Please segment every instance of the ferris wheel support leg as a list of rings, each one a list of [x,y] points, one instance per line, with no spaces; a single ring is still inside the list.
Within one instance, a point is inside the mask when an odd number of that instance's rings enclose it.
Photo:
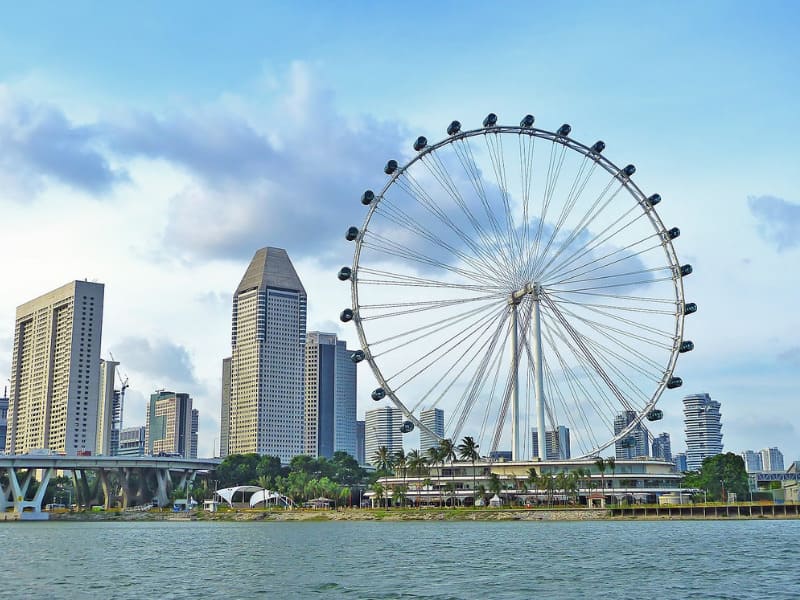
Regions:
[[[511,303],[511,362],[512,384],[511,388],[512,420],[512,460],[515,461],[523,460],[521,449],[521,441],[519,427],[520,414],[519,407],[519,381],[518,366],[519,362],[518,331],[518,312],[516,303]]]
[[[535,403],[537,430],[538,452],[540,460],[544,461],[547,459],[546,452],[546,435],[544,413],[543,368],[541,331],[540,300],[538,296],[538,290],[535,290],[533,296],[533,318],[532,320],[534,349]]]

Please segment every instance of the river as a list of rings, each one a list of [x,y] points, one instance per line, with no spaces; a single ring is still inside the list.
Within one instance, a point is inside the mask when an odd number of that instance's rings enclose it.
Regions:
[[[0,572],[0,597],[137,599],[228,598],[478,599],[585,598],[795,599],[800,597],[800,580],[797,575],[800,521],[746,521],[416,522],[8,522],[0,524],[3,568]]]

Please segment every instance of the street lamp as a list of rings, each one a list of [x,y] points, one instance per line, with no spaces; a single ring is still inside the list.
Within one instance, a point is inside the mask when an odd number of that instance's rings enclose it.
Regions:
[[[720,481],[721,487],[721,494],[722,502],[725,503],[725,495],[724,480],[721,479]]]

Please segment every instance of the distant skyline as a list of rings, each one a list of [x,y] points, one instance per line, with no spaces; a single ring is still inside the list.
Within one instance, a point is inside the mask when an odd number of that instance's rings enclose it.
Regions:
[[[577,141],[605,140],[610,160],[637,165],[637,184],[664,197],[658,211],[666,223],[683,231],[675,250],[696,272],[685,281],[686,297],[700,308],[686,323],[686,335],[697,347],[677,363],[684,387],[664,393],[658,405],[665,417],[651,431],[671,433],[673,454],[685,451],[681,397],[705,391],[721,404],[724,452],[778,446],[789,462],[800,459],[800,341],[800,277],[800,189],[797,182],[800,76],[798,69],[800,12],[794,2],[771,2],[769,8],[742,2],[645,4],[575,2],[564,8],[526,3],[406,3],[403,7],[358,3],[290,5],[239,2],[227,7],[185,2],[101,6],[88,2],[6,6],[0,28],[0,216],[4,257],[0,263],[0,377],[9,378],[16,306],[72,280],[85,278],[106,284],[102,358],[114,357],[129,380],[123,426],[144,425],[146,400],[156,388],[189,393],[200,414],[200,456],[219,446],[220,362],[230,351],[231,296],[254,251],[267,245],[286,248],[308,293],[308,329],[334,333],[356,348],[355,330],[338,322],[337,315],[350,301],[348,287],[335,279],[336,269],[353,261],[343,230],[362,221],[361,191],[382,185],[385,160],[407,157],[418,134],[438,141],[453,118],[476,127],[490,110],[509,124],[532,112],[545,130],[570,122]],[[363,418],[374,377],[359,367],[359,418]]]

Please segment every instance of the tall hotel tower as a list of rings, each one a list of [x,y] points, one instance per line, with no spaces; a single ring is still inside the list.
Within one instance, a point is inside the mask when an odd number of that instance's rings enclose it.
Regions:
[[[704,458],[721,454],[723,449],[721,423],[720,403],[711,399],[710,395],[705,393],[687,396],[683,399],[685,422],[687,469],[693,471],[700,469]]]
[[[403,450],[403,435],[400,430],[403,421],[401,411],[391,406],[385,406],[374,409],[367,410],[365,414],[365,463],[375,466],[375,454],[381,446],[385,446],[390,454]]]
[[[306,292],[285,250],[270,247],[257,250],[233,296],[232,333],[232,353],[230,359],[230,387],[223,381],[221,456],[240,453],[255,453],[279,457],[283,463],[288,463],[293,456],[304,453],[304,372],[306,329]],[[223,360],[223,376],[228,370],[228,365]]]
[[[6,451],[11,454],[21,454],[33,449],[46,449],[70,455],[95,450],[100,384],[100,350],[102,327],[104,292],[103,284],[84,281],[74,281],[18,307],[16,313],[8,417],[8,438]]]

